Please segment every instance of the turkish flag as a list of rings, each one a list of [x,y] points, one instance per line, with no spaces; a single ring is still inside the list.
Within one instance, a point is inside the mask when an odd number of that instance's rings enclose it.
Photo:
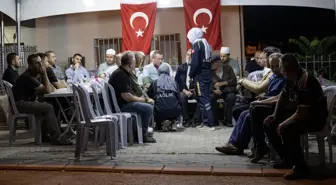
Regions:
[[[198,27],[202,29],[205,33],[205,37],[214,50],[219,50],[222,45],[221,31],[220,20],[220,0],[183,0],[184,8],[185,20],[186,30],[187,34],[189,30],[194,27]],[[187,38],[187,49],[192,47]]]
[[[145,53],[145,54],[149,54],[151,45],[152,37],[153,37],[157,5],[155,1],[150,3],[136,4],[127,4],[121,3],[122,32],[122,51],[130,50],[133,51],[141,51]]]

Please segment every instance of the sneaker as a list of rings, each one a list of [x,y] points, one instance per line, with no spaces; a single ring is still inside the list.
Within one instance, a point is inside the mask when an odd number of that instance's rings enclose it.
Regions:
[[[148,128],[147,132],[149,132],[149,133],[153,132],[153,128],[149,127]]]
[[[156,141],[153,137],[146,135],[148,136],[144,136],[143,141],[145,143],[156,143]]]
[[[216,130],[215,127],[211,127],[205,126],[201,128],[200,127],[200,131],[215,131]]]
[[[162,124],[162,130],[163,132],[167,132],[171,129],[168,128],[171,126],[171,121],[167,120],[165,120]]]
[[[195,127],[199,129],[204,127],[204,124],[201,124]]]
[[[215,148],[217,151],[227,155],[242,155],[244,154],[244,150],[233,145],[229,143],[227,143],[227,144],[221,147],[217,147]]]
[[[171,131],[177,131],[177,125],[175,122],[173,124],[172,122]]]
[[[184,128],[183,124],[177,124],[177,128]]]

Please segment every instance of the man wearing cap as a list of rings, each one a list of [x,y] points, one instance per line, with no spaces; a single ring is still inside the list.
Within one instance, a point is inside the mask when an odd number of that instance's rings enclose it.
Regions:
[[[229,47],[221,47],[220,54],[221,61],[224,63],[228,63],[232,68],[233,69],[236,76],[240,76],[240,72],[239,68],[238,61],[231,58],[230,57],[230,51]]]
[[[215,122],[219,123],[218,112],[218,105],[217,100],[219,99],[223,99],[225,103],[224,104],[224,116],[225,120],[223,124],[229,127],[233,127],[232,122],[232,109],[235,104],[236,98],[236,91],[237,81],[236,77],[232,68],[229,64],[225,63],[222,63],[219,56],[214,56],[211,61],[212,65],[213,74],[212,74],[211,97],[213,115]]]
[[[117,69],[118,67],[115,60],[115,54],[116,54],[115,50],[111,49],[108,49],[106,52],[105,59],[106,61],[99,66],[98,71],[98,75],[99,77],[104,79],[107,78],[108,80],[109,76],[113,73],[113,71]]]

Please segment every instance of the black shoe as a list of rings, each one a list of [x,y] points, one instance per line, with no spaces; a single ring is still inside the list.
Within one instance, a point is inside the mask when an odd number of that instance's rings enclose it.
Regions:
[[[71,140],[63,139],[59,139],[51,141],[51,145],[73,145],[73,142],[69,141]]]
[[[231,123],[227,123],[227,122],[223,124],[227,127],[233,127],[233,124]]]
[[[156,143],[156,140],[154,138],[147,135],[148,136],[144,136],[143,141],[145,143]]]
[[[191,124],[189,121],[184,121],[183,126],[187,128],[189,128]]]
[[[309,168],[305,165],[301,167],[294,167],[294,169],[290,172],[284,175],[284,179],[287,180],[293,180],[304,179],[308,179],[310,175],[310,173]]]
[[[42,136],[42,143],[47,143],[51,142],[51,138],[48,136]]]

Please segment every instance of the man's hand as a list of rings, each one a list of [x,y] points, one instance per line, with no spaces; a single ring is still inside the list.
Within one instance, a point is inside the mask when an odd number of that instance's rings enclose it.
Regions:
[[[263,122],[265,126],[269,126],[275,119],[275,116],[274,115],[270,115],[263,121],[265,122]]]
[[[74,66],[75,70],[78,70],[80,66],[80,63],[76,63]]]
[[[244,80],[244,78],[240,79],[237,83],[238,85],[242,85],[242,84]]]
[[[103,79],[106,77],[105,73],[103,73],[98,76]]]
[[[190,91],[186,90],[182,92],[184,92],[184,94],[188,97],[190,97],[194,94]]]
[[[41,67],[40,74],[42,76],[47,76],[46,68],[43,64]]]
[[[288,124],[284,123],[280,123],[282,124],[278,125],[277,130],[277,135],[280,136],[284,129]]]
[[[148,103],[152,105],[154,105],[155,101],[153,99],[149,98],[147,99],[147,103]]]
[[[220,87],[221,87],[221,86],[220,82],[216,82],[214,85],[215,88]]]
[[[213,92],[217,95],[221,95],[223,93],[219,90],[214,90]]]
[[[251,101],[251,105],[261,104],[260,100],[256,100],[252,102]]]

